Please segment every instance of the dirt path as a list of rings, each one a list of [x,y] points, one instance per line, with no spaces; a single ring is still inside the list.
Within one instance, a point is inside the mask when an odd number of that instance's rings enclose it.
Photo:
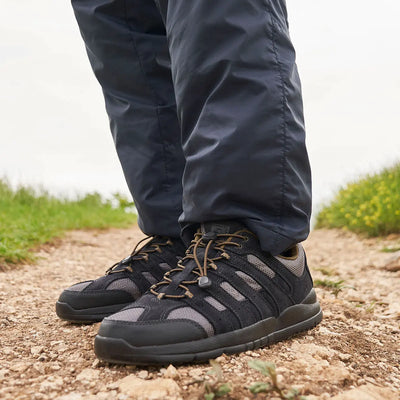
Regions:
[[[129,252],[134,244],[142,235],[135,227],[129,230],[113,230],[95,234],[91,232],[71,232],[56,246],[45,247],[38,254],[41,258],[36,265],[27,265],[0,274],[0,399],[118,400],[131,399],[190,399],[205,398],[201,393],[206,373],[211,368],[207,364],[172,368],[139,368],[104,365],[96,360],[93,351],[93,340],[99,325],[72,325],[58,320],[54,312],[54,304],[61,290],[74,282],[92,278],[103,273],[106,267]],[[312,331],[268,348],[232,357],[219,357],[225,380],[233,384],[232,399],[274,398],[265,394],[255,397],[247,389],[248,385],[262,379],[261,375],[247,366],[247,360],[258,358],[276,363],[280,385],[297,388],[310,399],[399,399],[400,387],[400,261],[391,261],[400,257],[400,253],[384,253],[379,250],[387,246],[399,246],[400,236],[383,240],[361,240],[355,236],[337,231],[314,231],[305,244],[315,279],[345,280],[344,285],[350,285],[357,289],[344,288],[336,298],[329,288],[317,288],[325,316],[323,322]]]

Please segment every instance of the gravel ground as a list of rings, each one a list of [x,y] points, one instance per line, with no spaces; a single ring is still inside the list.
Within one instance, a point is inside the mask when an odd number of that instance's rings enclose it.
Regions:
[[[34,265],[19,266],[0,274],[0,399],[116,400],[135,399],[193,399],[204,398],[204,382],[212,383],[214,378],[206,373],[211,369],[208,364],[161,368],[138,368],[103,364],[96,359],[93,352],[93,340],[99,325],[74,325],[59,320],[54,313],[54,304],[61,290],[73,283],[101,275],[110,264],[126,255],[142,236],[136,226],[129,230],[83,231],[69,232],[64,239],[43,247],[38,251],[39,261]],[[344,280],[345,287],[335,295],[330,288],[317,288],[325,319],[318,327],[311,331],[265,349],[249,352],[236,356],[222,356],[217,360],[224,374],[223,381],[232,385],[231,399],[280,399],[271,394],[254,396],[247,389],[250,384],[263,379],[261,375],[247,366],[248,359],[260,359],[276,363],[279,384],[285,388],[296,388],[310,400],[321,399],[350,400],[399,399],[400,387],[400,252],[384,253],[380,250],[385,247],[400,247],[400,236],[393,236],[383,239],[361,239],[355,235],[333,230],[313,231],[305,244],[314,279]]]

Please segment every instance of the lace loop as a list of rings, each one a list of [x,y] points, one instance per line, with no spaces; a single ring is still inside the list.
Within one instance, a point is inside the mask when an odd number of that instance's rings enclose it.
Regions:
[[[155,252],[162,253],[161,245],[162,246],[174,245],[170,238],[164,238],[157,235],[151,235],[147,236],[138,242],[134,248],[129,256],[118,262],[112,265],[106,272],[107,275],[114,273],[117,273],[125,271],[129,272],[133,272],[133,268],[132,268],[134,261],[142,261],[148,262],[150,254]],[[164,240],[164,242],[152,242],[157,239]],[[143,242],[147,242],[143,244]]]
[[[177,299],[187,297],[192,298],[193,294],[187,286],[195,284],[204,289],[212,285],[211,279],[206,275],[209,268],[216,270],[217,266],[216,262],[224,259],[229,260],[230,256],[224,248],[230,246],[240,247],[241,245],[231,240],[236,239],[244,240],[248,237],[236,233],[228,234],[221,234],[213,232],[208,232],[204,234],[198,231],[187,250],[185,256],[177,262],[177,267],[167,272],[164,276],[163,280],[151,286],[150,292],[155,295],[158,299],[167,298]],[[194,280],[184,280],[180,281],[177,287],[184,290],[184,294],[169,294],[156,291],[161,287],[172,283],[171,275],[181,272],[186,268],[185,264],[191,260],[195,261],[195,267],[191,272],[197,276]],[[217,255],[213,257],[208,256],[212,250],[217,251]],[[202,255],[200,249],[205,250]]]

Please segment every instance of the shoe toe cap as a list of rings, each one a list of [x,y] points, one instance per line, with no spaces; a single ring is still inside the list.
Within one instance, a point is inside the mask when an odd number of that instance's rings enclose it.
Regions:
[[[122,290],[84,290],[78,291],[68,288],[62,292],[58,300],[61,303],[66,303],[74,309],[83,309],[106,306],[116,304],[126,304],[134,301],[135,300],[131,294]]]
[[[150,320],[133,322],[112,319],[112,316],[103,320],[98,333],[98,336],[116,339],[122,339],[132,346],[137,347],[166,345],[187,342],[207,338],[208,335],[202,327],[194,321],[181,319],[179,320]]]

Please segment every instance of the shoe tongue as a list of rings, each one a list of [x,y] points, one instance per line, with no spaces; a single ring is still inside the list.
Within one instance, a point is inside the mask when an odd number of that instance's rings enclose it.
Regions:
[[[204,233],[213,232],[219,234],[232,234],[240,230],[245,229],[245,226],[241,223],[237,221],[212,221],[210,222],[202,223],[200,227],[201,231],[201,233],[206,234]]]

